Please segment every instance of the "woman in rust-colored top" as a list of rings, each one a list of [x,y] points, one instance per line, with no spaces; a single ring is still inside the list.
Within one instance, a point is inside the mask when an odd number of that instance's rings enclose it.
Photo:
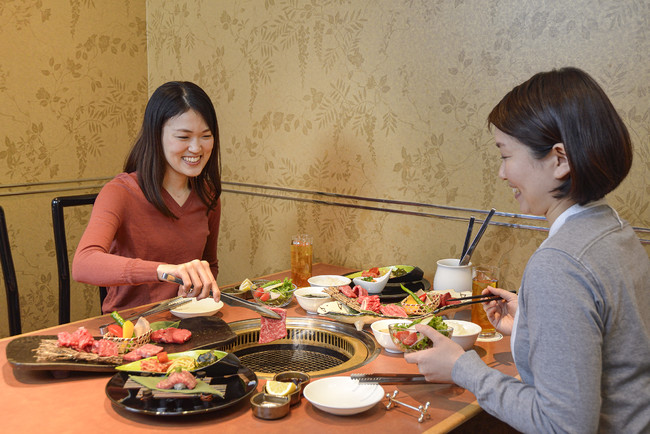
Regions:
[[[124,171],[104,186],[96,199],[90,220],[76,251],[72,267],[73,278],[79,282],[108,287],[108,294],[102,307],[104,313],[166,299],[179,295],[205,298],[211,294],[216,301],[221,296],[215,278],[218,272],[217,245],[220,217],[220,196],[221,190],[218,127],[215,111],[209,97],[201,88],[191,82],[169,82],[158,88],[148,102],[140,134],[125,163]],[[182,286],[162,281],[163,272],[182,278]]]

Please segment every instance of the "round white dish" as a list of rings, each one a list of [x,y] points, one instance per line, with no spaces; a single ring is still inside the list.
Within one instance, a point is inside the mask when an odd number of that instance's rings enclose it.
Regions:
[[[460,320],[453,320],[449,319],[443,321],[454,330],[452,334],[452,340],[462,346],[466,351],[472,348],[481,330],[481,326],[472,322]]]
[[[303,392],[305,398],[313,405],[320,410],[337,415],[351,415],[360,413],[371,408],[379,402],[384,396],[384,390],[379,384],[360,384],[358,380],[353,380],[349,377],[334,377],[326,378],[311,382],[305,388]]]
[[[207,298],[197,301],[195,297],[192,297],[190,302],[169,311],[178,318],[187,318],[203,316],[211,316],[218,312],[224,305],[222,301],[216,302],[211,298]]]
[[[308,313],[313,314],[317,314],[318,307],[322,304],[334,300],[330,296],[323,292],[321,287],[303,287],[305,288],[300,288],[294,291],[294,295],[300,306]],[[324,295],[326,296],[321,298],[308,297],[308,295],[315,295],[313,294]]]
[[[312,277],[308,279],[308,283],[313,287],[320,287],[341,286],[350,285],[351,281],[348,277],[337,275],[317,275]]]
[[[393,353],[404,353],[395,344],[392,340],[388,331],[388,324],[397,324],[408,323],[412,321],[405,318],[403,319],[385,319],[374,322],[371,325],[371,329],[375,338],[380,345],[388,352]]]

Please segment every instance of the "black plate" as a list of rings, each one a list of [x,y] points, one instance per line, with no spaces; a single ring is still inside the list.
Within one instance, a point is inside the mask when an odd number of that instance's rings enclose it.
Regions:
[[[408,289],[414,293],[420,290],[427,291],[431,291],[431,283],[427,280],[423,278],[424,273],[419,267],[415,266],[413,270],[403,276],[389,279],[382,292],[378,294],[381,302],[384,303],[394,303],[399,302],[408,296],[408,294],[400,288],[402,284]],[[346,278],[360,272],[356,271],[345,274]]]
[[[195,415],[216,411],[234,405],[250,396],[257,389],[258,381],[256,374],[246,366],[240,366],[237,374],[231,376],[212,378],[209,384],[226,384],[226,391],[223,399],[215,396],[210,400],[203,400],[198,396],[174,398],[136,398],[139,389],[124,389],[123,387],[129,376],[128,373],[122,372],[115,374],[106,385],[105,392],[114,405],[135,413],[159,416],[172,416]]]
[[[408,289],[414,293],[420,290],[427,291],[431,291],[431,284],[427,279],[412,282],[392,283],[387,283],[383,290],[379,295],[381,302],[398,302],[409,296],[406,292],[402,290],[401,285],[404,285]]]
[[[10,364],[15,368],[37,370],[76,371],[107,372],[114,372],[115,364],[103,362],[77,361],[69,360],[37,362],[34,351],[38,348],[42,340],[58,338],[54,335],[31,335],[19,337],[9,342],[6,348],[6,356]],[[213,317],[195,317],[180,320],[179,327],[192,331],[192,338],[184,344],[159,344],[166,352],[171,353],[207,348],[214,348],[226,345],[236,339],[236,335],[221,318]]]

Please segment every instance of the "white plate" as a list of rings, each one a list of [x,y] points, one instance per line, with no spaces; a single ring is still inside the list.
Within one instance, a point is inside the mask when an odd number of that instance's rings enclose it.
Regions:
[[[353,380],[349,377],[331,377],[313,381],[306,386],[303,393],[304,397],[313,405],[319,409],[326,412],[337,415],[351,415],[360,413],[371,408],[379,402],[384,396],[384,389],[377,384],[360,384],[358,380]]]
[[[170,312],[174,315],[181,318],[186,318],[202,316],[211,316],[218,312],[224,305],[222,301],[216,302],[211,298],[207,298],[197,301],[195,297],[193,297],[191,302],[185,304],[175,309],[171,309]]]

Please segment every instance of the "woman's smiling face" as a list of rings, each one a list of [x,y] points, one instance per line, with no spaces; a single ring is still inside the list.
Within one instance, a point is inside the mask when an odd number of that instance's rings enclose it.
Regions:
[[[494,127],[494,135],[497,146],[501,154],[502,161],[499,171],[499,177],[506,181],[513,190],[515,198],[519,203],[521,213],[544,216],[551,222],[560,214],[571,205],[565,200],[559,200],[554,197],[553,190],[561,184],[561,179],[568,174],[568,163],[564,157],[564,148],[562,144],[557,144],[547,156],[539,160],[534,158],[528,147],[524,145],[515,138]]]
[[[203,117],[192,109],[182,114],[169,119],[165,123],[162,130],[162,145],[167,164],[166,177],[195,177],[199,175],[207,163],[212,151],[214,143],[214,137]]]

